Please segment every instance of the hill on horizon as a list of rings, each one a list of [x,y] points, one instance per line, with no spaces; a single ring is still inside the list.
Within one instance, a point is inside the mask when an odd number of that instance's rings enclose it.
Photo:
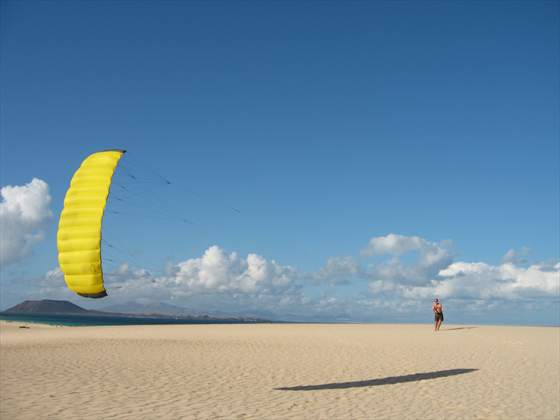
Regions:
[[[43,300],[26,300],[3,311],[1,313],[51,314],[84,314],[92,312],[68,301],[60,300],[45,299]]]
[[[187,308],[165,303],[149,303],[145,304],[132,301],[128,301],[123,303],[116,303],[106,306],[100,308],[101,311],[135,314],[137,315],[146,314],[157,314],[173,316],[199,316],[204,314]]]
[[[159,304],[143,305],[132,302],[119,306],[107,307],[112,311],[91,310],[85,309],[69,301],[61,300],[43,299],[45,300],[27,300],[0,312],[0,314],[13,315],[21,314],[36,315],[75,315],[92,316],[145,318],[149,317],[164,318],[178,318],[196,320],[234,320],[244,322],[270,322],[269,320],[259,317],[237,316],[233,315],[225,316],[218,316],[201,313],[194,314],[187,309],[168,304]]]

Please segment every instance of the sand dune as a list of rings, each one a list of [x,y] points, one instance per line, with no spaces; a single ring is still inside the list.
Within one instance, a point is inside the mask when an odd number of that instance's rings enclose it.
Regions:
[[[206,418],[385,419],[560,419],[560,328],[474,326],[448,326],[434,334],[428,325],[190,325],[95,327],[53,327],[33,325],[28,329],[17,328],[19,324],[3,322],[0,327],[0,419],[105,419]]]

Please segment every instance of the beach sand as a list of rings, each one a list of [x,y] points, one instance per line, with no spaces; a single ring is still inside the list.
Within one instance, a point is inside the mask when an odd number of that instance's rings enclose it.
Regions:
[[[19,328],[23,323],[1,322],[0,327],[0,419],[176,419],[180,418],[333,419],[560,419],[560,328],[444,325],[439,333],[433,333],[431,325],[321,325],[301,324],[123,326],[107,327],[58,327],[29,324],[30,328]]]

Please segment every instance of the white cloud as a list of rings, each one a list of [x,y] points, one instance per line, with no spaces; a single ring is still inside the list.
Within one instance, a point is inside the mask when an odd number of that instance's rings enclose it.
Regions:
[[[560,263],[556,264],[552,270],[548,267],[538,265],[532,265],[526,268],[507,263],[496,266],[483,263],[456,262],[441,270],[436,277],[427,284],[418,286],[400,282],[396,279],[389,279],[373,281],[368,285],[374,298],[382,298],[386,301],[398,302],[402,301],[417,302],[425,301],[437,297],[445,299],[468,300],[486,308],[492,303],[538,298],[542,299],[560,297]]]
[[[371,238],[367,247],[363,250],[363,254],[368,256],[389,254],[390,255],[401,255],[408,252],[422,249],[426,244],[425,240],[416,236],[406,236],[395,234],[389,234],[385,236]]]
[[[368,277],[373,281],[384,281],[416,285],[427,285],[436,274],[442,269],[446,267],[452,262],[451,243],[447,241],[435,243],[416,236],[409,237],[395,234],[391,234],[381,237],[375,237],[370,240],[367,248],[361,253],[368,256],[381,255],[388,255],[392,257],[388,260],[371,265],[368,270]],[[417,257],[410,262],[404,262],[403,257],[409,253],[414,253]]]
[[[311,275],[311,277],[319,282],[324,282],[331,285],[337,285],[350,284],[353,279],[362,275],[359,264],[351,257],[333,257],[328,259],[324,266],[319,270]]]
[[[43,229],[45,225],[52,217],[52,213],[49,207],[51,200],[48,184],[40,179],[34,178],[31,182],[22,186],[5,186],[0,189],[1,200],[0,205],[0,225],[1,229],[0,254],[0,265],[6,265],[16,262],[28,254],[32,246],[43,239],[44,235]]]
[[[507,251],[501,265],[492,265],[482,262],[454,262],[449,242],[433,243],[417,236],[411,237],[391,234],[384,237],[372,238],[362,254],[372,256],[386,255],[388,259],[371,264],[366,272],[370,280],[369,287],[373,306],[380,308],[389,305],[397,310],[412,310],[419,307],[434,297],[438,297],[457,302],[468,300],[470,310],[487,310],[521,300],[527,303],[534,299],[547,300],[560,298],[560,263],[544,264],[534,264],[526,267],[519,265],[527,262],[528,248]],[[408,253],[416,254],[416,259],[404,258]]]
[[[111,298],[115,300],[131,300],[148,298],[154,301],[190,301],[211,296],[214,302],[228,300],[230,305],[241,304],[247,298],[261,306],[270,305],[276,306],[302,303],[301,286],[297,283],[298,273],[292,267],[285,266],[256,254],[248,254],[245,259],[234,253],[227,253],[218,246],[211,246],[198,258],[187,259],[169,268],[164,275],[156,275],[147,270],[140,268],[133,269],[126,263],[122,264],[113,271],[104,271],[105,285]],[[52,296],[66,287],[59,269],[48,273],[42,285],[43,291]]]
[[[172,298],[172,292],[165,287],[166,278],[153,276],[147,269],[131,269],[127,263],[123,263],[113,271],[104,270],[104,284],[111,299],[124,301],[145,298],[147,297],[154,301],[165,301]],[[44,297],[56,299],[63,299],[76,298],[77,295],[68,288],[64,280],[64,275],[58,266],[46,273],[42,279],[38,282],[39,288],[39,293],[34,293]]]
[[[518,299],[526,297],[549,296],[559,296],[560,290],[560,263],[555,264],[552,270],[538,264],[532,265],[526,268],[509,263],[494,266],[483,263],[472,263],[458,262],[451,265],[439,273],[442,280],[436,282],[436,291],[442,296],[473,297],[484,299],[498,298],[503,299]]]
[[[522,264],[527,262],[527,257],[530,251],[528,247],[523,247],[519,250],[511,249],[507,251],[507,252],[502,259],[502,262],[505,263]]]
[[[200,257],[188,259],[168,267],[164,274],[156,275],[147,270],[123,264],[113,271],[105,273],[106,286],[113,301],[147,300],[153,302],[167,302],[199,310],[245,313],[276,313],[278,318],[293,319],[376,319],[389,320],[394,316],[407,320],[406,314],[425,313],[427,304],[436,296],[453,303],[454,311],[489,311],[501,306],[510,308],[521,299],[528,306],[534,301],[551,302],[560,296],[560,263],[538,264],[522,267],[512,263],[493,265],[482,262],[454,262],[448,242],[431,242],[423,238],[390,235],[374,239],[369,243],[384,244],[376,249],[387,255],[365,267],[352,257],[330,257],[321,269],[313,273],[304,274],[289,266],[285,266],[257,254],[249,254],[243,257],[234,252],[228,253],[218,246],[209,247]],[[52,270],[41,285],[52,297],[68,295],[60,270]],[[334,287],[361,279],[369,280],[368,288],[345,288],[344,292]],[[317,288],[312,290],[303,288],[304,279],[310,279]],[[407,258],[403,253],[412,253],[412,258]],[[398,240],[384,240],[392,236]]]
[[[55,269],[49,270],[39,282],[40,291],[40,295],[46,297],[56,297],[60,299],[65,298],[73,297],[73,293],[67,288],[64,280],[64,276],[62,272],[58,266]]]
[[[258,254],[249,254],[244,260],[235,253],[228,254],[218,246],[212,246],[206,250],[202,257],[187,260],[178,264],[173,281],[176,285],[190,291],[214,291],[218,292],[231,291],[246,293],[257,293],[262,292],[279,293],[292,287],[297,276],[296,270],[288,266],[282,266],[273,260],[267,260]]]

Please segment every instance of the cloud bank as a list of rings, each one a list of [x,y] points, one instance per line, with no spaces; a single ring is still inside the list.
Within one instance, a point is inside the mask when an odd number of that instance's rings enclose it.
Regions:
[[[230,292],[247,293],[251,294],[260,293],[282,294],[291,290],[294,285],[294,281],[297,276],[297,271],[288,266],[282,266],[273,260],[269,261],[259,255],[252,253],[245,258],[241,258],[235,253],[228,254],[218,246],[212,246],[206,250],[202,257],[187,260],[176,265],[173,281],[174,285],[193,293],[200,291]]]
[[[460,302],[469,302],[468,310],[487,310],[504,305],[516,305],[520,302],[552,302],[558,300],[560,292],[560,262],[522,265],[512,256],[527,255],[527,250],[508,252],[500,265],[493,265],[482,262],[454,261],[450,241],[432,242],[420,237],[391,234],[371,238],[360,256],[333,257],[328,259],[323,267],[312,273],[305,273],[254,253],[243,257],[234,252],[229,253],[216,245],[210,247],[199,257],[187,259],[170,266],[164,274],[154,274],[147,270],[123,264],[116,270],[106,274],[106,282],[111,297],[118,301],[138,300],[170,303],[200,309],[275,314],[279,317],[290,314],[301,319],[375,320],[387,314],[410,314],[424,312],[434,297],[452,301],[462,310]],[[43,292],[55,295],[59,292],[66,293],[61,273],[54,269],[42,282]]]
[[[145,269],[132,267],[126,262],[113,271],[105,273],[105,284],[112,299],[123,302],[132,300],[143,301],[180,303],[189,306],[193,304],[201,309],[205,307],[214,310],[268,309],[275,308],[279,309],[291,304],[300,304],[306,301],[298,281],[298,272],[293,268],[253,253],[243,257],[234,252],[229,253],[217,246],[211,246],[200,257],[188,259],[168,267],[165,274],[157,274]],[[56,269],[49,272],[41,282],[41,294],[51,296],[68,296],[61,271]]]
[[[44,238],[44,228],[46,224],[52,217],[52,213],[49,207],[51,200],[48,184],[42,180],[35,178],[27,184],[22,186],[5,186],[0,189],[1,200],[0,205],[0,226],[1,230],[0,253],[0,267],[17,262],[29,253],[33,246]]]
[[[410,237],[394,234],[370,239],[368,246],[362,251],[362,255],[371,256],[390,256],[388,260],[372,264],[367,272],[369,279],[373,282],[386,282],[399,284],[420,286],[428,284],[436,277],[441,270],[449,266],[453,259],[449,241],[444,241],[437,243],[428,241],[415,235]],[[413,259],[411,263],[405,263],[401,258],[410,253]]]
[[[368,272],[370,290],[374,305],[386,306],[411,310],[419,305],[436,297],[451,300],[462,306],[460,310],[475,310],[486,309],[515,302],[526,302],[538,299],[545,303],[560,299],[560,263],[551,264],[537,263],[527,265],[528,248],[508,251],[498,266],[482,262],[453,261],[453,255],[450,251],[450,241],[435,243],[416,237],[405,237],[392,234],[384,237],[372,238],[365,251],[368,255],[387,254],[390,259],[371,266]],[[403,262],[399,257],[408,252],[416,252],[418,256],[410,262]]]

